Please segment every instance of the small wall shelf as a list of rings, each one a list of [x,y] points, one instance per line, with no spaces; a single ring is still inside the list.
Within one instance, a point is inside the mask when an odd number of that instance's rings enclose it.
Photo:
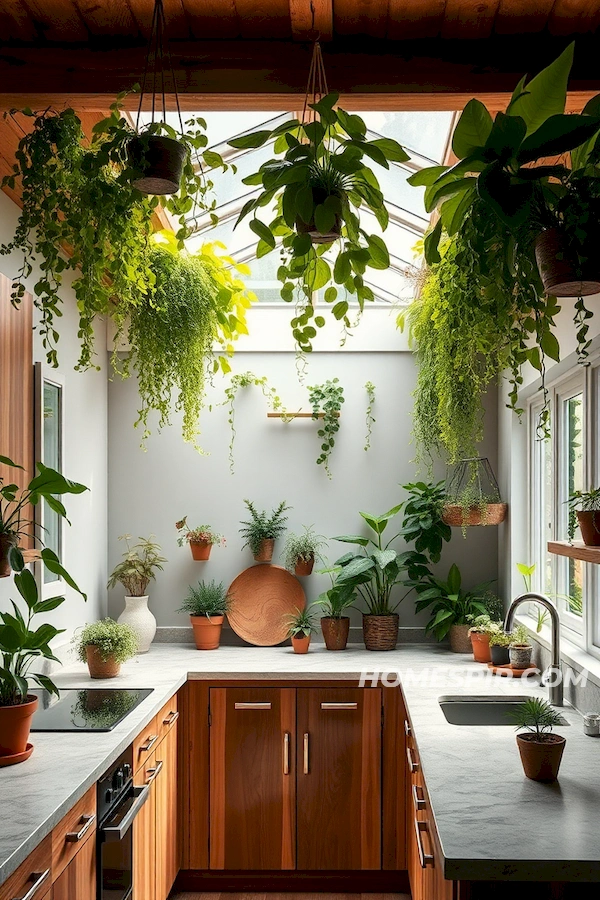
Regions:
[[[600,564],[600,547],[594,547],[585,545],[582,541],[574,541],[570,543],[567,541],[558,541],[554,542],[548,542],[547,547],[549,553],[581,560],[590,563]]]
[[[310,419],[314,418],[313,413],[309,412],[300,412],[267,412],[267,418],[289,419],[300,418],[308,418]],[[317,418],[322,419],[326,414],[322,412],[318,412]],[[340,417],[339,411],[332,414],[336,418]]]

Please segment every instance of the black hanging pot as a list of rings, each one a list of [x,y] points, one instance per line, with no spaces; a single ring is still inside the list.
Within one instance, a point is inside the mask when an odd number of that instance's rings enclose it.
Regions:
[[[182,171],[188,149],[181,143],[169,137],[151,134],[144,134],[134,137],[128,144],[128,152],[130,163],[140,174],[131,184],[141,192],[148,195],[168,195],[176,193],[179,189]]]
[[[558,297],[579,297],[588,296],[600,292],[600,266],[592,264],[589,258],[585,266],[578,265],[569,249],[564,235],[559,228],[553,227],[540,233],[535,242],[535,251],[537,266],[546,294]],[[591,258],[595,260],[595,254],[590,254]]]
[[[296,216],[296,230],[298,234],[309,234],[313,244],[328,244],[340,238],[342,224],[340,215],[336,213],[334,222],[330,229],[326,232],[320,232],[317,228],[313,216],[309,223],[304,222],[300,216]],[[313,202],[315,207],[323,203],[329,195],[326,191],[320,188],[313,188]]]

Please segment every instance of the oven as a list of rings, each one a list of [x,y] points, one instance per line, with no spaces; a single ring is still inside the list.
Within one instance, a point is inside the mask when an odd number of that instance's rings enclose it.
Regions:
[[[132,748],[130,747],[110,768],[100,779],[97,786],[98,825],[97,840],[97,870],[98,874],[97,891],[97,900],[130,900],[133,890],[133,822],[149,795],[150,785],[134,786],[133,781]]]

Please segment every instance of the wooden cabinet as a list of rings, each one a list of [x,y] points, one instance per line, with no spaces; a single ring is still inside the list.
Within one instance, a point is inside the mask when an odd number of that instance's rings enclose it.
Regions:
[[[57,879],[86,842],[91,839],[95,841],[97,823],[96,818],[96,785],[94,784],[52,831],[52,860],[53,878]]]
[[[156,885],[156,779],[156,760],[153,752],[148,758],[145,765],[139,770],[135,779],[136,785],[150,785],[150,790],[148,798],[138,813],[133,824],[133,900],[157,900]]]
[[[96,842],[95,835],[92,835],[77,851],[53,885],[52,890],[52,900],[96,900]]]
[[[52,884],[52,850],[51,835],[48,835],[39,845],[4,883],[0,888],[0,900],[11,900],[22,897],[28,893],[33,900],[45,900],[51,896]]]
[[[381,868],[381,758],[382,702],[381,689],[330,689],[308,688],[297,690],[297,867],[302,870],[344,870]]]

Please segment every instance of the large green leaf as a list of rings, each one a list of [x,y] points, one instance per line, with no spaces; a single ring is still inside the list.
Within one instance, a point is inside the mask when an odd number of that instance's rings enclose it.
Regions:
[[[30,610],[34,608],[38,600],[38,591],[36,582],[34,577],[29,569],[22,569],[24,570],[14,575],[14,583],[20,595],[22,596]]]
[[[249,228],[266,244],[273,250],[275,247],[275,238],[268,226],[259,219],[255,218],[249,221]]]
[[[6,456],[0,455],[0,464],[20,469],[22,470],[24,467],[16,463]]]
[[[78,586],[74,580],[64,568],[61,564],[56,554],[48,548],[44,548],[41,552],[42,561],[49,571],[60,576],[67,584],[81,595],[87,601],[87,596]]]
[[[344,567],[336,579],[337,583],[342,584],[354,581],[361,578],[363,584],[368,578],[363,577],[369,572],[375,568],[375,562],[369,557],[358,557]]]
[[[89,490],[85,485],[71,481],[55,470],[38,463],[39,474],[31,481],[28,487],[32,495],[32,502],[36,503],[40,496],[44,497],[48,494],[56,494],[61,495],[66,493],[73,494],[79,494]]]
[[[430,186],[440,177],[448,172],[448,166],[442,165],[438,165],[422,169],[407,178],[407,182],[412,186]]]
[[[524,91],[511,104],[508,111],[509,116],[520,116],[525,121],[528,135],[536,131],[544,121],[552,116],[563,113],[565,108],[568,80],[573,61],[574,43],[571,43],[552,64],[540,72],[527,84]]]
[[[393,563],[396,563],[396,551],[391,549],[383,550],[376,549],[372,551],[371,555],[377,564],[381,569],[385,569]]]
[[[456,564],[453,564],[450,569],[447,582],[448,592],[451,594],[458,594],[461,586],[461,577],[460,572]]]
[[[518,159],[520,163],[527,163],[543,157],[559,156],[581,145],[597,135],[600,128],[600,118],[595,116],[581,115],[563,115],[559,114],[548,119],[533,133],[523,141],[518,153]]]
[[[369,539],[363,536],[357,535],[343,535],[339,536],[335,536],[331,539],[342,542],[356,544],[365,547],[369,544]]]
[[[228,145],[236,149],[255,149],[264,145],[272,136],[272,131],[263,130],[247,134],[234,138],[228,142]]]
[[[372,268],[382,270],[389,268],[390,262],[389,252],[385,243],[381,237],[377,235],[370,235],[367,239],[368,248],[370,253],[370,258],[367,264]]]
[[[441,237],[443,224],[440,217],[433,228],[429,230],[424,239],[424,254],[427,264],[431,266],[440,262],[441,258],[439,251],[439,244]]]
[[[492,129],[493,120],[485,105],[478,100],[473,99],[468,102],[463,111],[456,126],[452,141],[452,148],[458,159],[462,160],[476,150],[484,147]]]
[[[516,155],[526,135],[526,122],[520,117],[512,117],[500,112],[496,116],[486,144],[486,152],[495,156],[502,161],[510,159]]]
[[[390,138],[380,138],[370,142],[371,146],[375,146],[381,150],[388,160],[396,162],[407,162],[410,158],[409,156],[398,142]]]

